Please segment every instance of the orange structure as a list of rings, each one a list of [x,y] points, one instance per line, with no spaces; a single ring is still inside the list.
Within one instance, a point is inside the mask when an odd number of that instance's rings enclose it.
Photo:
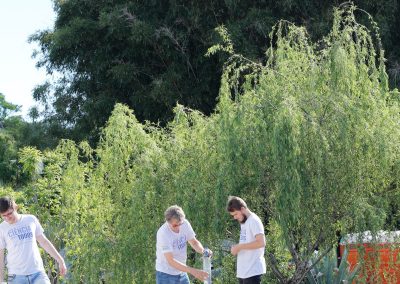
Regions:
[[[350,269],[353,269],[357,263],[363,263],[359,280],[363,279],[363,282],[374,284],[400,284],[400,231],[390,232],[381,231],[376,234],[372,234],[368,231],[361,234],[350,234],[343,238],[340,243],[340,255],[343,256],[345,248],[349,251],[347,260],[350,264]]]

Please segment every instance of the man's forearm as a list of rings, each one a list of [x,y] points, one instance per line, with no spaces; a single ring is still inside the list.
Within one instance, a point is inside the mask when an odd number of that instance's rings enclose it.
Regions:
[[[188,273],[192,273],[193,268],[190,267],[185,264],[182,263],[173,258],[173,259],[168,260],[168,264],[174,268],[180,271]]]
[[[58,262],[62,262],[64,261],[60,254],[58,252],[55,248],[50,242],[45,242],[47,243],[43,243],[42,248],[52,257]]]
[[[169,265],[174,268],[180,271],[184,272],[189,273],[198,279],[202,281],[203,281],[208,277],[208,273],[198,269],[190,267],[183,263],[182,263],[174,258],[171,252],[164,254]]]
[[[196,239],[192,239],[194,240],[189,241],[189,243],[193,249],[197,252],[201,254],[203,254],[204,250],[204,248],[200,242]]]
[[[62,257],[58,252],[50,241],[43,235],[39,236],[41,237],[37,237],[37,239],[41,247],[52,257],[59,263],[64,263],[64,259]]]
[[[37,240],[42,248],[52,257],[58,262],[60,275],[64,276],[67,272],[67,268],[66,266],[63,258],[58,252],[50,241],[43,235],[39,235],[41,236],[37,236]]]
[[[256,240],[254,241],[249,243],[245,243],[239,244],[241,250],[249,250],[261,248],[265,247],[265,241],[261,240]]]

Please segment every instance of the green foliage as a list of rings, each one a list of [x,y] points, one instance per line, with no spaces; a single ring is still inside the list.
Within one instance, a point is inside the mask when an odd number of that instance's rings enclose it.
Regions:
[[[61,135],[59,129],[58,130],[52,125],[45,121],[34,121],[30,122],[25,120],[19,115],[14,115],[6,118],[2,123],[2,127],[1,131],[13,137],[14,140],[18,149],[26,146],[30,146],[35,147],[41,150],[48,148],[54,148],[58,143],[58,138],[55,138],[53,134]]]
[[[4,96],[0,92],[0,184],[8,184],[19,187],[27,182],[28,176],[24,174],[18,162],[18,151],[23,147],[29,145],[33,147],[36,147],[42,150],[46,148],[54,146],[57,142],[52,135],[49,135],[49,125],[45,122],[34,122],[30,123],[24,120],[20,115],[14,114],[19,111],[19,106],[17,106],[5,101]]]
[[[17,112],[20,108],[20,106],[15,105],[6,101],[5,98],[5,97],[1,92],[0,94],[0,123],[3,123],[4,119],[9,116],[10,113]]]
[[[25,147],[20,151],[19,155],[21,164],[22,164],[22,169],[24,173],[26,173],[34,178],[41,174],[42,168],[42,156],[40,151],[32,147]]]
[[[346,249],[341,260],[339,267],[337,267],[337,258],[335,254],[331,253],[323,257],[323,259],[316,264],[307,274],[307,279],[306,283],[311,284],[318,284],[329,283],[333,284],[348,283],[353,283],[360,271],[360,266],[357,266],[350,270],[350,266],[347,260],[348,252]],[[317,257],[312,259],[313,264],[317,259]]]
[[[271,208],[272,217],[279,224],[296,268],[291,278],[284,277],[277,267],[275,271],[281,282],[299,283],[307,270],[307,261],[316,247],[328,248],[337,242],[337,235],[349,231],[359,231],[368,228],[380,228],[384,226],[385,215],[389,214],[387,194],[399,176],[392,170],[397,167],[399,138],[398,123],[398,104],[390,99],[396,91],[390,93],[383,63],[384,59],[382,50],[375,51],[372,38],[365,27],[355,22],[353,6],[336,9],[332,32],[316,45],[311,45],[304,30],[286,22],[279,22],[270,37],[276,41],[276,46],[267,51],[267,66],[254,63],[240,55],[235,55],[228,61],[221,91],[221,104],[227,104],[236,110],[234,117],[242,122],[242,117],[254,115],[250,121],[264,127],[262,135],[266,150],[264,170],[269,179],[266,205]],[[252,136],[254,142],[261,135],[256,132]],[[271,262],[276,263],[273,255]]]
[[[331,29],[333,5],[330,1],[295,0],[277,1],[229,1],[223,0],[199,1],[83,1],[73,0],[67,1],[53,0],[57,17],[53,30],[42,30],[31,36],[30,40],[39,43],[40,49],[34,53],[38,61],[37,65],[46,69],[48,73],[59,72],[62,77],[55,81],[46,81],[35,89],[34,98],[46,106],[44,116],[49,124],[44,125],[53,136],[77,140],[88,139],[92,145],[96,141],[116,102],[123,103],[134,109],[138,120],[142,122],[148,120],[165,126],[173,117],[173,108],[178,103],[200,111],[207,115],[213,112],[216,105],[225,55],[205,57],[208,48],[216,43],[215,27],[225,27],[231,35],[236,51],[256,62],[264,62],[264,50],[271,45],[267,42],[272,26],[282,18],[306,28],[313,40],[322,38]],[[355,1],[361,8],[371,13],[380,25],[384,48],[388,53],[388,64],[393,84],[399,85],[399,18],[397,14],[400,2],[383,0],[365,1]],[[359,17],[362,22],[370,23],[367,15],[361,12]]]
[[[19,211],[24,212],[25,210],[24,204],[26,201],[25,195],[21,192],[17,192],[15,191],[10,187],[6,187],[0,186],[0,196],[9,196],[13,198],[19,206]]]
[[[15,141],[12,136],[0,130],[0,184],[5,184],[11,182],[15,177],[17,170],[15,166],[17,153],[16,145]]]
[[[0,92],[0,185],[9,183],[16,178],[17,170],[16,166],[17,144],[15,138],[12,134],[8,129],[7,125],[10,120],[14,120],[14,118],[8,116],[13,113],[19,110],[19,106],[10,103],[5,100],[5,96]]]

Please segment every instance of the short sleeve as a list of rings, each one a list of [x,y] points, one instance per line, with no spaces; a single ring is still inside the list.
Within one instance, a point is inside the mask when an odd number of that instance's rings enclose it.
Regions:
[[[166,253],[174,251],[173,250],[172,245],[171,243],[162,231],[158,231],[157,234],[157,245],[162,253]]]
[[[6,244],[5,239],[2,232],[0,232],[0,249],[4,249],[6,248]]]
[[[35,225],[35,236],[39,236],[43,234],[44,232],[44,231],[38,219],[34,216],[33,217]]]
[[[253,221],[251,225],[251,230],[253,234],[253,236],[255,236],[259,234],[263,234],[264,236],[264,229],[263,225],[261,221],[258,217],[254,217],[252,221]]]
[[[196,235],[190,223],[188,222],[190,221],[185,220],[186,227],[185,230],[186,230],[185,232],[187,239],[187,240],[191,240],[195,238]]]

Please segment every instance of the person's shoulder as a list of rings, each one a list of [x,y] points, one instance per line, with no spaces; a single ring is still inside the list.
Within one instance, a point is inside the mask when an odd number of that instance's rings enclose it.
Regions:
[[[38,219],[35,215],[29,214],[19,214],[21,215],[23,219],[30,220],[38,220]]]
[[[7,227],[8,226],[10,225],[5,221],[2,221],[0,224],[0,230],[1,230]]]
[[[25,223],[30,223],[34,222],[35,223],[39,223],[39,222],[38,218],[34,215],[30,214],[20,214],[22,217],[22,221]]]
[[[192,228],[191,224],[186,218],[183,222],[182,227],[187,229]]]
[[[185,219],[181,227],[181,231],[185,234],[189,234],[190,235],[195,234],[193,229],[190,223],[187,219]]]
[[[0,238],[3,238],[4,235],[7,230],[8,224],[4,221],[0,223]]]
[[[165,223],[161,225],[157,231],[157,235],[160,235],[165,233],[167,228],[167,227],[166,223]]]
[[[258,223],[262,223],[262,222],[259,216],[253,212],[252,212],[249,219],[253,222]]]

